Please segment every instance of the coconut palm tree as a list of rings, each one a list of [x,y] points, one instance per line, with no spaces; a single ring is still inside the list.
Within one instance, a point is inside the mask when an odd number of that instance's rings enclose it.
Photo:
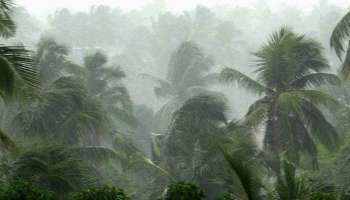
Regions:
[[[145,75],[159,84],[154,89],[154,93],[161,98],[169,98],[168,102],[164,105],[156,115],[156,119],[160,122],[156,128],[156,131],[162,134],[167,131],[171,118],[175,111],[179,109],[185,101],[202,91],[212,80],[214,75],[208,73],[214,64],[212,59],[209,57],[204,55],[200,48],[195,43],[189,42],[183,42],[171,56],[168,66],[168,70],[166,80],[155,77],[149,75]]]
[[[34,58],[34,63],[38,68],[40,80],[42,85],[48,85],[62,76],[69,74],[77,74],[82,73],[81,67],[75,64],[68,59],[69,54],[70,50],[67,46],[57,43],[53,38],[47,37],[42,37],[38,43],[36,52]]]
[[[224,161],[220,151],[219,144],[223,145],[229,140],[229,136],[225,131],[227,121],[226,116],[227,106],[225,98],[223,96],[213,92],[211,94],[207,92],[193,97],[189,99],[174,113],[169,132],[164,138],[160,147],[161,159],[160,165],[165,167],[177,180],[186,180],[194,182],[204,189],[210,198],[217,195],[222,185],[214,183],[212,180],[218,180],[223,170],[217,163],[221,163]]]
[[[222,71],[221,76],[222,81],[230,83],[235,81],[243,87],[261,96],[255,103],[251,105],[247,114],[241,123],[251,127],[256,127],[262,124],[265,125],[264,149],[276,155],[285,151],[289,152],[289,159],[297,163],[302,152],[305,152],[311,157],[315,168],[317,161],[317,153],[316,142],[319,142],[330,149],[336,148],[339,141],[339,136],[332,124],[328,121],[321,111],[319,106],[327,107],[332,103],[337,103],[328,95],[314,88],[326,83],[333,84],[339,84],[339,79],[333,74],[321,72],[321,71],[329,68],[327,61],[323,56],[321,47],[319,43],[302,35],[295,34],[287,28],[283,28],[273,34],[270,39],[255,55],[257,57],[255,74],[258,76],[256,80],[232,68],[227,68]]]
[[[8,102],[8,98],[13,96],[15,92],[19,91],[19,86],[24,86],[37,87],[39,84],[36,71],[33,67],[33,62],[29,51],[22,46],[9,46],[0,44],[0,98]],[[11,17],[11,15],[13,8],[13,0],[4,0],[0,2],[0,37],[5,38],[5,39],[14,36],[16,28],[15,24]],[[2,143],[2,146],[8,149],[13,149],[15,146],[11,140],[4,132],[0,130],[0,139]]]
[[[127,88],[123,85],[122,80],[126,76],[120,67],[110,67],[106,65],[108,60],[106,55],[100,52],[97,52],[84,58],[85,79],[86,83],[89,93],[93,98],[98,100],[103,103],[107,115],[113,120],[121,121],[132,127],[136,126],[136,120],[133,114],[133,105]]]
[[[93,168],[89,166],[74,153],[71,149],[59,145],[45,144],[30,149],[23,152],[16,158],[11,166],[10,180],[14,180],[18,179],[27,181],[47,190],[54,192],[62,196],[70,192],[75,191],[93,186],[96,184],[96,174],[94,174]]]
[[[279,161],[281,166],[280,172],[277,175],[273,181],[265,178],[264,177],[261,172],[264,167],[253,159],[251,159],[250,153],[255,151],[244,147],[242,148],[235,149],[231,152],[223,150],[224,156],[233,174],[231,182],[231,187],[228,191],[229,196],[233,199],[256,200],[274,199],[275,200],[301,200],[324,199],[346,199],[342,191],[340,191],[334,186],[328,186],[319,182],[315,178],[311,177],[303,176],[303,174],[298,174],[295,166],[285,158],[283,158]]]
[[[55,81],[50,85],[43,88],[32,96],[31,101],[24,105],[18,114],[14,117],[13,122],[14,132],[22,136],[37,137],[41,137],[58,139],[63,142],[71,144],[99,144],[98,139],[103,129],[106,119],[104,114],[100,105],[88,96],[88,92],[81,80],[77,79],[74,77],[61,77]]]

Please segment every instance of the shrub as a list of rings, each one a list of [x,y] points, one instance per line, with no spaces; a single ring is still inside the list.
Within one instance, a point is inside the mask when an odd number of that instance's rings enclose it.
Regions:
[[[236,200],[236,198],[234,198],[234,196],[232,194],[226,193],[222,195],[215,199],[218,200]]]
[[[105,187],[95,188],[89,189],[84,191],[78,192],[72,195],[71,200],[130,200],[130,198],[125,194],[123,190],[113,187],[103,186]]]
[[[0,191],[0,200],[58,200],[58,197],[53,193],[48,191],[42,190],[29,183],[21,181],[15,181],[7,185],[3,186]]]
[[[202,190],[197,187],[197,186],[190,183],[183,182],[179,182],[177,183],[171,184],[167,189],[164,200],[200,200],[204,198],[205,196]]]

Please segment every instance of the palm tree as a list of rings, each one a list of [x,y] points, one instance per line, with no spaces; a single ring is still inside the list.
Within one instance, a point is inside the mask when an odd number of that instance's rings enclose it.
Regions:
[[[337,24],[333,31],[331,36],[330,43],[331,47],[335,50],[336,54],[341,61],[342,61],[341,72],[342,76],[346,79],[350,78],[349,77],[350,69],[350,48],[346,45],[350,44],[350,12],[348,12]]]
[[[14,132],[18,134],[33,137],[41,137],[57,139],[63,142],[71,144],[99,144],[98,139],[103,129],[106,119],[101,107],[101,106],[94,101],[88,96],[88,92],[81,80],[77,79],[74,77],[61,77],[55,81],[50,85],[43,88],[32,96],[31,101],[24,105],[18,114],[14,117],[13,122]]]
[[[33,87],[38,87],[39,84],[36,71],[33,67],[32,59],[29,51],[22,46],[7,46],[0,43],[0,98],[8,102],[8,97],[12,97],[16,91],[19,91],[19,87],[23,85]],[[8,38],[14,36],[16,28],[15,24],[10,16],[12,12],[13,6],[13,0],[4,0],[0,2],[0,36],[4,38]],[[9,137],[2,131],[0,131],[0,139],[4,147],[8,149],[13,149],[15,146]]]
[[[322,49],[319,43],[302,35],[298,35],[294,33],[287,28],[283,28],[273,34],[270,39],[255,55],[257,58],[256,67],[257,81],[232,68],[227,68],[222,71],[221,75],[221,79],[226,82],[231,82],[236,81],[242,86],[262,97],[250,106],[249,110],[245,117],[241,122],[247,126],[255,127],[265,123],[264,149],[271,153],[276,154],[286,151],[290,153],[289,157],[292,161],[297,163],[301,152],[306,152],[312,159],[313,163],[316,168],[317,156],[316,140],[330,149],[334,149],[339,142],[339,137],[333,125],[327,120],[318,106],[323,106],[327,107],[331,103],[337,103],[330,96],[313,88],[325,83],[334,84],[339,84],[339,79],[335,75],[322,72],[321,71],[330,67],[322,54]]]
[[[337,194],[338,190],[333,186],[328,187],[327,185],[320,183],[313,177],[308,178],[302,174],[298,175],[296,167],[290,162],[286,158],[282,158],[279,162],[282,167],[277,175],[276,179],[265,179],[261,172],[264,167],[253,159],[251,159],[250,153],[255,151],[253,150],[242,146],[243,148],[234,149],[232,153],[224,149],[223,152],[224,156],[233,174],[230,186],[232,186],[228,193],[233,199],[256,200],[274,199],[277,200],[299,200],[322,199],[341,199],[342,194]]]
[[[170,130],[163,140],[160,153],[162,162],[159,162],[178,180],[184,180],[193,181],[206,191],[206,194],[210,197],[216,196],[222,186],[210,180],[217,180],[222,171],[221,165],[216,164],[224,161],[220,151],[219,144],[223,145],[228,140],[228,135],[225,131],[225,127],[227,122],[226,115],[227,108],[226,103],[226,99],[222,96],[216,93],[205,93],[193,97],[187,100],[174,114],[170,126]]]
[[[180,108],[185,101],[199,93],[213,80],[213,74],[207,74],[213,65],[213,60],[209,57],[204,55],[200,48],[195,43],[189,42],[183,42],[171,56],[168,66],[168,71],[166,80],[155,77],[149,75],[145,75],[159,84],[154,89],[154,93],[161,98],[169,98],[169,100],[160,110],[156,115],[156,118],[159,122],[156,131],[160,131],[162,134],[167,131],[173,113]]]
[[[81,67],[75,64],[68,59],[68,56],[70,51],[68,47],[64,45],[57,43],[53,38],[47,37],[42,37],[37,45],[37,49],[34,58],[34,63],[38,68],[40,80],[42,85],[48,85],[62,76],[69,74],[77,74],[82,73]]]
[[[100,52],[97,52],[84,58],[85,75],[86,84],[90,94],[93,98],[98,100],[103,103],[106,113],[111,119],[123,122],[132,127],[136,127],[136,120],[133,114],[133,105],[127,88],[123,85],[122,80],[126,76],[120,67],[112,67],[106,66],[107,62],[107,56]]]
[[[11,167],[10,178],[14,180],[18,179],[27,181],[47,190],[54,192],[62,196],[70,192],[79,190],[93,186],[96,182],[96,175],[93,171],[93,168],[88,166],[83,160],[79,159],[75,153],[71,149],[58,145],[46,144],[44,145],[40,145],[23,152],[14,161]]]

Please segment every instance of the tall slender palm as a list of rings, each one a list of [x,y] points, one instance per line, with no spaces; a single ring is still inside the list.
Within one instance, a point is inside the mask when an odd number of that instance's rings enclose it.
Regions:
[[[330,44],[331,46],[335,51],[338,57],[342,62],[341,71],[342,76],[346,79],[350,78],[349,77],[350,71],[350,49],[348,45],[350,44],[350,12],[348,12],[337,24],[332,33],[330,40]]]
[[[106,55],[100,52],[97,52],[88,56],[84,60],[84,65],[86,74],[85,78],[87,87],[91,96],[96,99],[103,103],[106,111],[106,114],[114,120],[121,121],[131,126],[136,126],[136,120],[133,114],[133,104],[128,91],[124,85],[121,80],[125,78],[125,74],[120,67],[110,67],[106,65],[108,60]]]
[[[339,84],[339,79],[334,75],[320,71],[329,68],[327,61],[322,54],[322,49],[319,43],[302,35],[298,35],[286,28],[283,28],[273,34],[269,41],[254,55],[257,57],[256,67],[257,81],[231,68],[227,68],[222,71],[221,76],[222,80],[226,82],[236,81],[242,86],[254,92],[262,97],[251,106],[242,123],[248,126],[254,126],[265,124],[264,148],[269,152],[276,154],[286,151],[290,153],[290,159],[297,163],[302,151],[310,155],[316,168],[317,149],[316,146],[316,141],[333,150],[339,142],[339,137],[334,127],[327,120],[318,106],[323,106],[327,107],[331,103],[336,103],[331,97],[326,94],[314,89],[324,83],[335,84]]]
[[[171,174],[179,180],[188,180],[193,181],[201,186],[205,190],[209,197],[216,196],[222,185],[210,181],[218,178],[219,175],[222,171],[221,166],[216,164],[223,161],[218,145],[224,143],[226,139],[225,126],[227,122],[226,115],[227,108],[225,98],[215,93],[208,94],[208,92],[189,99],[174,113],[169,132],[165,137],[161,149],[161,157],[165,162],[161,164],[164,164]]]
[[[179,109],[185,101],[194,96],[198,90],[202,91],[202,89],[206,87],[212,79],[213,75],[208,73],[213,65],[213,60],[209,57],[204,55],[202,51],[195,43],[189,42],[183,42],[172,54],[169,62],[167,76],[166,80],[147,75],[157,82],[159,84],[154,89],[155,94],[159,97],[164,98],[169,98],[169,100],[156,115],[156,119],[160,122],[156,128],[156,131],[163,133],[167,131],[171,118],[175,111]]]

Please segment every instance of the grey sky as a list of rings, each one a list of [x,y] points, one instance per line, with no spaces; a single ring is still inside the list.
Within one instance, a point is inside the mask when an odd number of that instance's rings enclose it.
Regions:
[[[39,15],[44,15],[49,13],[57,9],[66,7],[75,10],[86,10],[90,8],[90,6],[98,4],[103,4],[110,5],[114,7],[120,7],[126,10],[140,9],[146,4],[155,1],[153,0],[16,0],[17,4],[26,8],[32,13]],[[197,4],[208,5],[206,6],[221,5],[227,5],[236,6],[234,5],[248,6],[258,2],[258,1],[265,2],[273,8],[277,8],[285,4],[296,6],[296,7],[306,11],[310,9],[320,1],[318,0],[292,0],[294,1],[286,0],[157,0],[160,1],[165,1],[167,6],[167,10],[177,11],[177,12],[185,9],[189,9],[193,7]],[[327,0],[330,2],[340,7],[350,7],[350,0]]]

